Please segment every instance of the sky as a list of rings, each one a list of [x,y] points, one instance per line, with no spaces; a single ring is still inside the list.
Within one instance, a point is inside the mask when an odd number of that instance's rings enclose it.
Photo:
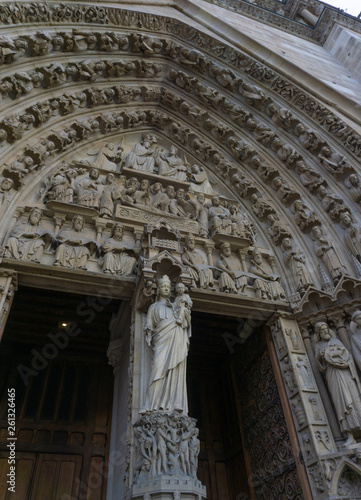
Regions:
[[[324,2],[328,4],[342,9],[347,13],[349,14],[357,17],[361,11],[361,1],[359,0],[328,0]]]

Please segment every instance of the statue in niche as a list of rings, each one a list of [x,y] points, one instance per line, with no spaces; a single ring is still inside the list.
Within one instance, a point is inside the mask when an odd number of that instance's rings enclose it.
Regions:
[[[11,232],[10,236],[5,246],[5,257],[24,261],[40,263],[46,244],[49,244],[55,237],[48,231],[41,229],[40,224],[41,226],[42,211],[38,208],[34,207],[30,211],[27,222],[18,224],[14,228]]]
[[[70,168],[69,169],[66,165],[52,176],[50,178],[49,183],[46,187],[43,196],[44,203],[51,200],[68,203],[73,203],[74,199],[75,185],[75,180],[78,175],[83,172]]]
[[[350,328],[352,333],[351,342],[351,347],[353,356],[356,363],[361,372],[361,310],[356,310],[352,315],[351,319]]]
[[[286,300],[286,294],[279,281],[280,277],[271,273],[270,268],[264,261],[261,253],[256,247],[252,253],[251,265],[249,270],[255,277],[253,284],[256,292],[256,297],[268,300]]]
[[[248,282],[247,278],[242,270],[240,261],[232,256],[230,243],[226,242],[221,245],[221,251],[220,256],[217,262],[216,267],[222,271],[219,278],[219,288],[221,292],[243,294]]]
[[[361,386],[351,354],[324,321],[315,324],[315,337],[316,341],[315,352],[316,362],[319,369],[325,375],[329,391],[334,405],[341,429],[347,435],[347,439],[344,445],[346,447],[356,443],[353,433],[360,430],[361,426]]]
[[[120,146],[116,146],[115,144],[110,142],[102,145],[99,150],[86,153],[91,156],[97,155],[97,158],[93,166],[98,169],[116,170],[117,166],[121,163],[123,150]]]
[[[290,271],[293,283],[294,283],[294,290],[296,290],[302,294],[306,291],[309,286],[314,286],[313,280],[307,267],[305,257],[303,253],[300,249],[294,247],[293,241],[289,238],[284,238],[281,243],[281,247],[284,254],[284,260],[287,267]]]
[[[344,241],[347,248],[355,258],[361,262],[361,229],[360,225],[352,222],[351,215],[347,212],[343,212],[340,216],[340,223],[341,227],[345,230],[344,237]]]
[[[88,176],[81,180],[76,183],[76,194],[77,204],[83,206],[93,208],[99,208],[99,204],[101,192],[101,183],[99,179],[99,171],[94,168],[89,171]]]
[[[204,289],[209,288],[214,289],[214,279],[212,270],[207,263],[205,259],[195,248],[195,239],[193,235],[189,234],[185,239],[185,245],[182,256],[182,260],[183,264],[189,266],[190,271],[195,287],[198,283],[200,287]]]
[[[219,196],[214,196],[212,199],[212,205],[208,208],[208,213],[210,228],[210,233],[213,235],[217,233],[226,234],[231,234],[232,230],[232,224],[231,215],[229,211],[226,207],[222,206],[221,201]]]
[[[14,187],[14,182],[12,179],[8,178],[4,178],[1,182],[0,187],[0,206],[10,202],[11,194],[11,192]]]
[[[127,156],[125,160],[125,168],[133,168],[140,171],[150,173],[154,172],[155,162],[154,156],[155,152],[152,146],[152,141],[148,138],[143,138],[142,142],[134,145],[131,151]]]
[[[313,235],[314,243],[314,249],[317,256],[323,261],[335,284],[338,282],[342,275],[347,274],[347,271],[336,251],[333,245],[323,234],[322,230],[320,226],[315,226],[312,230],[311,234]]]
[[[147,345],[152,346],[153,353],[151,373],[149,377],[149,383],[142,412],[162,410],[170,412],[175,411],[188,415],[188,406],[186,386],[186,363],[189,347],[189,339],[191,335],[190,312],[190,304],[186,296],[180,297],[176,306],[170,302],[171,290],[171,283],[168,276],[164,276],[158,280],[157,300],[148,309],[145,327]]]
[[[353,200],[358,203],[361,201],[361,184],[360,179],[358,175],[354,173],[350,174],[345,181],[345,184],[348,189]]]
[[[201,192],[207,194],[214,194],[214,191],[208,177],[206,170],[202,167],[198,165],[192,165],[190,168],[190,189]]]
[[[178,149],[174,145],[170,146],[169,155],[167,156],[163,153],[157,153],[156,160],[158,168],[158,174],[163,176],[170,177],[180,181],[187,181],[187,167],[184,160],[177,156]]]
[[[102,244],[101,248],[104,253],[102,261],[102,268],[104,273],[120,275],[132,275],[137,261],[135,257],[128,254],[130,253],[134,255],[135,251],[134,248],[124,241],[124,225],[120,223],[115,223],[112,228],[110,237]]]
[[[99,245],[93,240],[86,237],[82,234],[85,224],[84,218],[79,215],[75,215],[72,220],[72,226],[70,229],[61,231],[57,238],[59,245],[56,251],[54,266],[65,267],[69,268],[86,270],[88,260],[91,254]]]

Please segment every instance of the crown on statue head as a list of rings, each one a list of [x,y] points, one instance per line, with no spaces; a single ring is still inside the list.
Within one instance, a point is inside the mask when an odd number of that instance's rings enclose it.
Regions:
[[[170,278],[166,275],[163,276],[158,279],[158,286],[160,286],[164,283],[166,283],[170,285],[171,285],[171,283]]]

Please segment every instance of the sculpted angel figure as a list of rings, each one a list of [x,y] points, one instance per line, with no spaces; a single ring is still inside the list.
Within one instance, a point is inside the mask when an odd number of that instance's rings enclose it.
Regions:
[[[188,414],[188,406],[186,386],[186,363],[189,347],[189,341],[191,330],[189,309],[186,304],[187,298],[181,300],[180,309],[185,308],[189,311],[183,311],[183,319],[178,316],[179,312],[170,301],[171,291],[171,283],[168,276],[164,276],[158,280],[157,300],[148,309],[145,328],[146,341],[153,351],[152,364],[148,388],[146,394],[143,412],[160,410],[169,411],[177,411],[184,414]]]
[[[194,191],[199,191],[206,194],[214,194],[214,191],[208,177],[206,170],[202,167],[198,165],[192,165],[190,169],[191,174],[190,181],[191,181],[190,188],[196,190]]]
[[[119,146],[114,145],[116,144],[109,142],[111,143],[106,143],[101,146],[99,150],[86,153],[91,156],[98,155],[95,164],[95,168],[99,169],[103,169],[116,170],[117,165],[121,163],[122,159],[122,155],[123,149]]]
[[[347,440],[344,444],[345,447],[356,443],[354,432],[359,432],[361,429],[361,386],[351,354],[346,348],[341,341],[337,339],[334,333],[325,322],[318,322],[315,326],[315,337],[316,341],[315,352],[316,362],[319,369],[325,376],[328,387],[334,406],[341,429],[347,436]]]

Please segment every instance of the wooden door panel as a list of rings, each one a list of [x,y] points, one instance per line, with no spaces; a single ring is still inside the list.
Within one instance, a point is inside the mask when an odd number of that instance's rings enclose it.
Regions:
[[[1,486],[0,493],[0,500],[22,500],[27,499],[30,488],[36,461],[36,454],[28,453],[16,453],[16,484],[15,493],[8,491],[7,487],[8,487],[7,483],[9,470],[8,457],[5,451],[0,453],[0,482]]]
[[[31,496],[31,500],[62,500],[62,495],[67,495],[76,499],[80,482],[76,480],[79,478],[82,464],[82,456],[78,455],[46,454],[40,454],[35,472],[34,485]]]

